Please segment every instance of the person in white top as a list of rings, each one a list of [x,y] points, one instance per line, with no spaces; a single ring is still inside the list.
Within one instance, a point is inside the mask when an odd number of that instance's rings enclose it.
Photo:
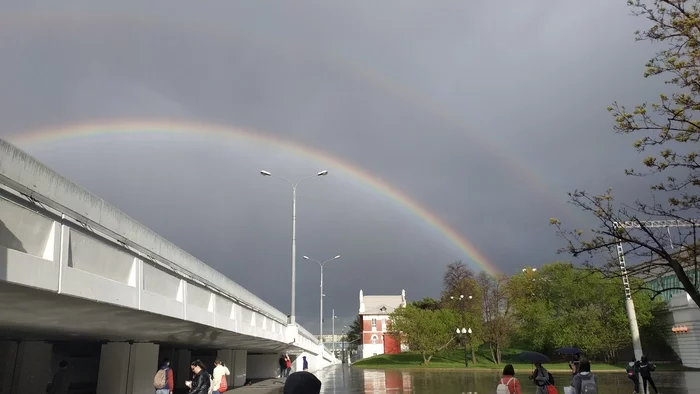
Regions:
[[[217,358],[214,363],[215,367],[212,374],[213,379],[212,384],[213,389],[212,394],[222,394],[228,390],[228,384],[226,376],[230,376],[230,370],[225,366],[221,360]]]

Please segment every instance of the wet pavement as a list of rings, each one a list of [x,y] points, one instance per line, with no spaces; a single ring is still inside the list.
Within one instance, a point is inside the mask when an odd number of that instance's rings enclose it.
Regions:
[[[377,394],[386,393],[399,394],[403,393],[426,394],[475,394],[479,393],[488,394],[494,393],[500,374],[496,372],[417,370],[374,370],[354,368],[346,366],[336,366],[315,373],[322,382],[322,394]],[[653,377],[660,394],[700,394],[700,372],[660,372],[654,372]],[[599,373],[599,394],[632,393],[633,387],[625,372],[619,373]],[[535,385],[527,379],[528,372],[520,373],[515,374],[521,381],[523,394],[535,392]],[[560,394],[564,394],[563,387],[569,385],[570,374],[554,374],[556,386]]]

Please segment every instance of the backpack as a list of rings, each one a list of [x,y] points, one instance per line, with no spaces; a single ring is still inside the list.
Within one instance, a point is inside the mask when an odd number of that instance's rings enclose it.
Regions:
[[[593,374],[588,374],[588,376],[583,377],[585,376],[579,375],[581,381],[581,394],[598,394],[596,381]]]
[[[628,367],[627,365],[626,370],[628,377],[632,378],[633,377],[636,375],[636,370],[634,365],[629,365],[628,363]]]
[[[510,380],[506,383],[503,382],[503,377],[496,388],[496,394],[510,394],[509,386],[511,382],[512,382],[514,378],[510,378]]]
[[[166,369],[161,369],[156,372],[153,382],[153,385],[155,389],[160,389],[164,388],[167,384],[167,374],[168,368],[164,368]]]

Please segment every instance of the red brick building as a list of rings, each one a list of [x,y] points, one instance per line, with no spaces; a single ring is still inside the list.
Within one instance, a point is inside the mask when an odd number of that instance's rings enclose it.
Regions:
[[[390,335],[387,329],[390,314],[397,308],[406,306],[405,290],[402,290],[401,295],[368,296],[364,296],[362,290],[360,290],[360,303],[359,314],[362,320],[363,328],[361,343],[358,347],[360,358],[365,358],[380,354],[394,354],[399,353],[403,350],[400,341]]]

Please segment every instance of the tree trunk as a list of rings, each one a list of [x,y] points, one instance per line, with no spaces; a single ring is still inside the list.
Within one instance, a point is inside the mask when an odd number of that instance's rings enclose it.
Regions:
[[[494,347],[492,343],[489,342],[489,346],[491,357],[492,362],[498,364],[496,356],[494,351]]]
[[[476,364],[476,356],[474,346],[473,347],[470,343],[472,358],[472,363],[475,364]]]
[[[427,355],[427,352],[423,351],[424,352],[421,352],[423,357],[423,361],[424,365],[428,365],[432,357],[432,355]]]
[[[496,350],[497,364],[501,364],[502,360],[501,353],[501,349],[499,344],[497,342],[496,346]]]

